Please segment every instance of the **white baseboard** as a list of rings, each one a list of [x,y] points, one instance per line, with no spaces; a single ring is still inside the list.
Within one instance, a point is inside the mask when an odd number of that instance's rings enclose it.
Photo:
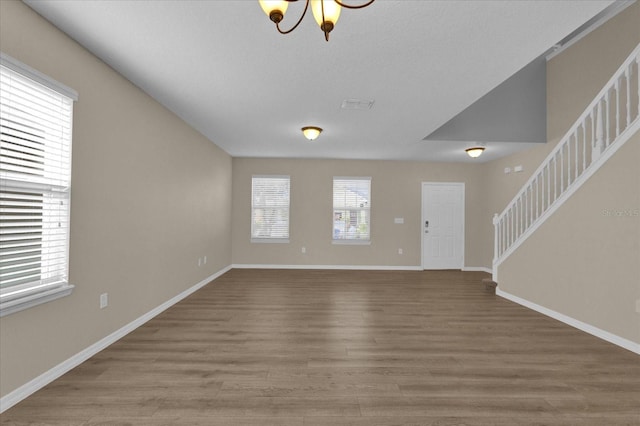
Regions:
[[[496,290],[496,295],[504,298],[555,319],[594,336],[640,355],[640,344],[616,335],[583,322],[521,298],[504,291],[498,286]]]
[[[0,413],[2,413],[61,376],[85,361],[164,311],[177,303],[228,271],[233,267],[228,266],[217,272],[184,291],[121,328],[78,353],[49,370],[6,395],[0,399]]]
[[[369,265],[296,265],[264,264],[234,264],[231,266],[235,269],[307,269],[314,270],[312,269],[333,270],[389,270],[412,271],[422,271],[421,266],[391,266]]]
[[[420,266],[399,266],[377,265],[291,265],[269,264],[233,264],[232,267],[236,269],[311,269],[334,270],[388,270],[411,271],[421,271],[424,269]],[[468,272],[479,271],[491,274],[493,269],[485,267],[463,267],[461,271],[470,271]]]
[[[485,272],[491,274],[492,274],[492,270],[491,268],[483,267],[463,267],[462,271],[470,271],[468,272],[476,271]]]

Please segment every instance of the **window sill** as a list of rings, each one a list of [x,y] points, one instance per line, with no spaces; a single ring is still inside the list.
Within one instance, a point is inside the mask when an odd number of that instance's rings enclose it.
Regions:
[[[253,238],[249,241],[252,243],[277,243],[275,244],[281,243],[285,243],[285,244],[290,242],[289,239],[284,239],[266,238],[260,239]]]
[[[39,293],[33,294],[23,297],[3,302],[0,302],[0,318],[41,304],[43,304],[69,295],[72,293],[74,286],[69,284],[67,284]]]
[[[370,245],[372,241],[368,240],[361,240],[353,239],[355,240],[350,240],[344,239],[346,240],[332,240],[332,244],[337,245]]]

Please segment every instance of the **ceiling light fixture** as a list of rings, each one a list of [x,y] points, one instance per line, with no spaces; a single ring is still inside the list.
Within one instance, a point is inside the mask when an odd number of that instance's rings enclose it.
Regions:
[[[370,0],[360,5],[351,5],[345,4],[338,0],[306,0],[304,11],[295,25],[288,30],[282,30],[279,25],[284,18],[285,14],[290,2],[298,1],[296,0],[258,0],[263,10],[275,24],[278,31],[282,34],[287,34],[296,29],[303,19],[308,9],[310,2],[312,11],[316,21],[324,33],[326,41],[329,41],[329,34],[335,26],[339,17],[342,7],[349,9],[360,9],[368,6],[376,0]]]
[[[317,139],[320,134],[323,130],[322,128],[314,126],[309,126],[301,128],[303,135],[310,141]]]
[[[476,147],[467,148],[465,151],[470,157],[475,158],[479,157],[483,152],[485,149],[485,147],[478,146]]]

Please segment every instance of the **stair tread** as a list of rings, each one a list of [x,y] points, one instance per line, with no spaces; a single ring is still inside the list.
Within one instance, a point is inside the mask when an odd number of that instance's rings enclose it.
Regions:
[[[485,278],[481,281],[484,286],[485,286],[485,290],[490,292],[491,294],[495,294],[497,287],[497,283],[490,278]]]

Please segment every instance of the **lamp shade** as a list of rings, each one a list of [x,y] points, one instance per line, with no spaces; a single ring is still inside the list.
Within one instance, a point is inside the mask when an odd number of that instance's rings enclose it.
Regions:
[[[303,135],[309,140],[311,141],[315,140],[319,136],[322,131],[322,129],[318,127],[312,126],[308,126],[302,128]]]
[[[473,148],[468,148],[465,150],[470,157],[475,158],[479,157],[483,152],[486,149],[483,147],[471,147]]]
[[[337,22],[341,11],[341,6],[332,0],[311,0],[311,4],[312,12],[316,21],[323,31],[330,31]],[[322,27],[325,22],[332,23],[327,27]],[[324,9],[324,23],[323,20],[323,7]]]
[[[265,13],[273,20],[272,15],[275,12],[280,12],[279,15],[283,17],[289,5],[287,1],[281,0],[259,0],[259,3]]]

